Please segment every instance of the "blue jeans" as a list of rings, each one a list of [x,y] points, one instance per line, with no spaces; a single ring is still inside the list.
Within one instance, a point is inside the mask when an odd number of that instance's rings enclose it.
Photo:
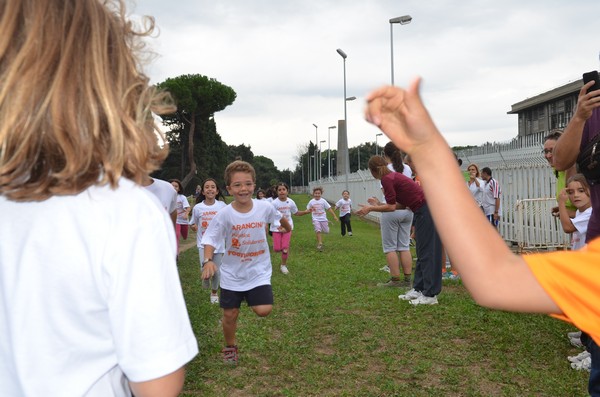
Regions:
[[[593,340],[588,334],[582,333],[581,340],[587,350],[591,355],[591,370],[588,385],[588,391],[591,397],[600,397],[600,348]]]

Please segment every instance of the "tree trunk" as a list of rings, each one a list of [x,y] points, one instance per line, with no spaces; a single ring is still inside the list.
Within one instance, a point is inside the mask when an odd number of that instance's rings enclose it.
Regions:
[[[197,167],[194,156],[194,140],[196,120],[195,112],[191,114],[190,121],[190,130],[188,136],[188,156],[190,167],[190,169],[181,182],[184,189],[186,188],[188,184],[193,178],[196,173]]]

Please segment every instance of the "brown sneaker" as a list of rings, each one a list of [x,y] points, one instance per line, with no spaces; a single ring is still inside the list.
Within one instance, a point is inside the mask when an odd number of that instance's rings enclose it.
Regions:
[[[380,287],[406,287],[408,286],[405,281],[397,280],[390,279],[388,282],[384,283],[378,283],[377,286]]]
[[[232,346],[227,346],[222,349],[224,363],[226,364],[237,365],[238,361],[238,349],[236,345]]]

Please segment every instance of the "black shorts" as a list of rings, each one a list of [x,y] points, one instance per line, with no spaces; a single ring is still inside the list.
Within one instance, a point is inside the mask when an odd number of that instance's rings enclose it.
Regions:
[[[220,307],[224,309],[239,308],[241,307],[241,303],[245,300],[249,306],[269,305],[273,305],[273,294],[271,285],[262,285],[247,291],[234,291],[221,288],[220,291]]]

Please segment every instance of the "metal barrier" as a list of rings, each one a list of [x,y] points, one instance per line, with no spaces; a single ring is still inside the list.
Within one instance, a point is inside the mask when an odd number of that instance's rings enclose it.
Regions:
[[[528,199],[518,200],[516,204],[516,234],[518,249],[520,253],[526,250],[550,249],[555,248],[568,249],[570,246],[570,235],[566,234],[562,229],[559,218],[551,216],[551,210],[556,204],[556,199],[542,198],[540,199]]]

